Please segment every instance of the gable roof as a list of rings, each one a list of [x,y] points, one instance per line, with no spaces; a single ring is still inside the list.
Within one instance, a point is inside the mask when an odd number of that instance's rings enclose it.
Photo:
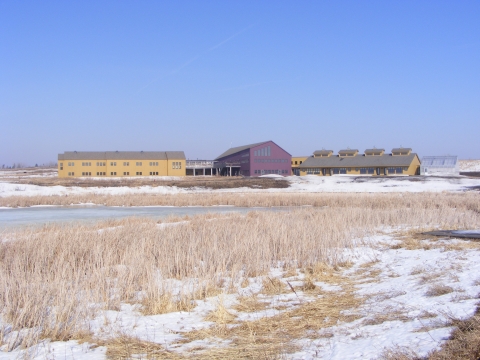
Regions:
[[[229,149],[220,155],[216,158],[213,160],[217,160],[224,157],[237,153],[256,146],[264,144],[269,142],[271,141],[265,141],[263,142],[262,142],[246,145],[235,147]]]
[[[412,153],[410,155],[400,156],[393,156],[390,154],[385,154],[377,156],[366,156],[362,154],[350,157],[342,157],[337,155],[328,157],[310,157],[301,164],[298,168],[321,167],[329,168],[348,167],[382,167],[409,166],[417,155],[418,154]]]
[[[58,160],[165,160],[169,159],[178,160],[182,160],[186,159],[185,155],[183,151],[111,151],[101,152],[81,151],[68,151],[58,155]]]
[[[314,155],[315,156],[327,156],[333,154],[333,150],[317,150],[313,153]]]

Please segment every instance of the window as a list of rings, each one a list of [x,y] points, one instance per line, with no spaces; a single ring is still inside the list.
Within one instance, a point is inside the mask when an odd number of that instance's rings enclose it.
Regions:
[[[74,162],[68,162],[68,166],[74,166]]]
[[[104,162],[97,162],[96,165],[99,166],[106,166],[106,163]]]
[[[136,172],[137,177],[138,176],[141,176],[142,174],[142,172]]]
[[[118,174],[115,172],[111,172],[111,176],[115,176]]]
[[[82,172],[82,176],[91,176],[91,172]]]
[[[374,168],[360,168],[360,174],[374,174]]]
[[[82,166],[91,166],[91,162],[82,162]]]
[[[142,166],[142,162],[136,162],[136,166]]]
[[[302,162],[304,161],[300,161],[300,164],[304,163]]]
[[[111,162],[110,166],[116,166],[116,162]]]
[[[129,172],[124,172],[123,175],[125,176],[129,176]]]
[[[129,166],[129,162],[125,162],[124,161],[123,166]]]
[[[68,176],[74,176],[74,173],[72,172],[68,172]]]
[[[150,172],[150,176],[151,176],[154,175],[152,176],[158,175],[158,172]]]
[[[172,169],[181,169],[181,162],[172,162]]]
[[[152,166],[158,166],[158,162],[150,162],[149,165]]]
[[[60,169],[61,170],[63,170],[63,163],[59,163]]]
[[[270,146],[268,146],[267,149],[267,156],[270,156],[271,155],[270,150]]]

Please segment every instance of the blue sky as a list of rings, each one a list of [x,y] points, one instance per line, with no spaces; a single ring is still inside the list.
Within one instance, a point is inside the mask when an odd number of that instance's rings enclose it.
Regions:
[[[272,140],[294,155],[308,155],[318,149],[366,148],[374,146],[388,149],[400,146],[411,147],[420,155],[452,154],[465,158],[480,158],[480,1],[30,1],[0,1],[0,165],[21,162],[29,164],[55,161],[58,153],[65,151],[145,150],[184,150],[188,158],[213,158],[231,146]]]

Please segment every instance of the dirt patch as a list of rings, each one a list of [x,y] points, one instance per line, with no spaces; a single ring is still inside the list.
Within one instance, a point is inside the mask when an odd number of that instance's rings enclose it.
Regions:
[[[480,172],[460,172],[459,174],[464,176],[473,177],[480,177]]]
[[[192,188],[196,187],[216,189],[221,189],[240,188],[242,187],[264,189],[275,188],[288,188],[290,184],[287,180],[272,178],[254,178],[232,177],[219,177],[203,178],[185,178],[173,180],[153,179],[154,178],[142,179],[133,179],[129,178],[121,179],[99,179],[71,178],[37,178],[11,179],[8,181],[19,184],[25,184],[41,186],[55,186],[59,185],[67,187],[129,187],[150,186],[154,187],[163,186],[168,186],[182,188]]]

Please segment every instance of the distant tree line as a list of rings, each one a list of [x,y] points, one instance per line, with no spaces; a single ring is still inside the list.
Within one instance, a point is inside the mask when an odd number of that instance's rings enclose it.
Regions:
[[[52,168],[57,167],[57,163],[52,161],[51,162],[40,164],[40,165],[37,163],[33,166],[26,165],[25,163],[20,163],[22,162],[16,163],[11,164],[13,165],[9,165],[3,164],[1,168],[4,169],[18,169],[36,167],[43,167]]]

